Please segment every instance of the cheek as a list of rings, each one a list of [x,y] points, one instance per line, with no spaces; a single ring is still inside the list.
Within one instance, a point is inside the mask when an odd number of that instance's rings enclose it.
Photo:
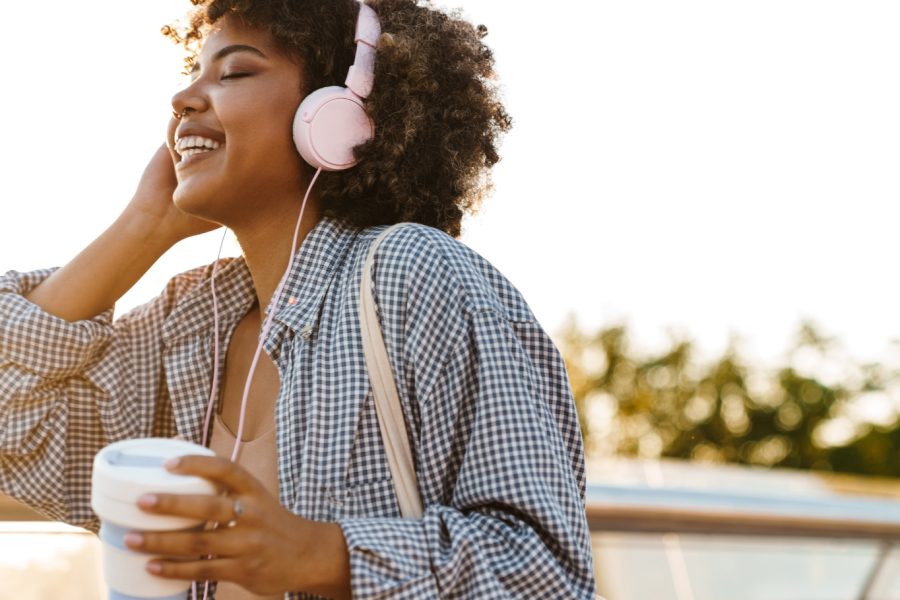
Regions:
[[[223,103],[217,111],[219,119],[225,129],[226,137],[235,137],[239,142],[247,141],[256,145],[267,142],[275,147],[282,147],[284,139],[291,140],[293,121],[300,99],[298,94],[288,93],[284,90],[269,87],[256,90],[252,94],[248,92],[236,98],[232,96],[227,104]]]
[[[228,165],[235,175],[252,178],[256,184],[279,181],[296,181],[298,165],[303,163],[293,142],[292,131],[294,112],[283,107],[269,106],[252,119],[247,119],[239,125],[240,135],[236,128],[226,143]]]

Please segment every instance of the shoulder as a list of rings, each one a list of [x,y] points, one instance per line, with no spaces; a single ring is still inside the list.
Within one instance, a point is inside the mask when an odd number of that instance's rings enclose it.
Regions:
[[[165,286],[165,292],[173,298],[180,298],[189,294],[205,282],[209,280],[213,269],[214,264],[207,264],[194,267],[176,274],[169,278]],[[232,259],[220,259],[218,268],[222,269],[225,264]]]
[[[172,309],[188,297],[199,292],[204,283],[209,281],[214,267],[214,263],[194,267],[170,277],[157,300],[161,300]],[[218,265],[219,273],[233,258],[219,259]]]
[[[216,285],[221,304],[227,306],[235,303],[236,290],[252,285],[241,258],[227,257],[214,262],[189,269],[170,277],[161,292],[150,301],[134,308],[120,318],[124,320],[142,320],[147,314],[160,315],[167,320],[174,317],[181,321],[188,317],[193,321],[197,320],[198,314],[206,310],[206,304],[211,303],[210,294],[210,282],[215,268],[216,274]]]
[[[189,295],[201,287],[208,286],[215,270],[217,282],[221,280],[229,280],[236,277],[241,277],[246,269],[243,257],[224,257],[215,262],[202,265],[186,270],[171,277],[166,285],[166,290],[171,292],[173,296],[178,298]]]
[[[495,311],[511,321],[533,320],[533,314],[518,289],[492,264],[472,248],[442,231],[425,225],[410,223],[399,227],[384,239],[375,256],[376,290],[392,288],[395,293],[400,292],[408,299],[440,305],[457,301],[465,312]],[[372,234],[373,239],[383,228]]]

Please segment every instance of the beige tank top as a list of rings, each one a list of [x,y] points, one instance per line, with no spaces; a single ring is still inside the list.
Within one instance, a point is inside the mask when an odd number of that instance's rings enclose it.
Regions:
[[[279,487],[277,471],[277,454],[275,442],[275,426],[268,432],[253,440],[242,442],[238,463],[254,475],[276,499],[279,498]],[[230,458],[235,444],[236,438],[223,422],[220,415],[216,413],[209,447],[219,456]],[[222,581],[218,585],[216,591],[216,600],[282,600],[283,596],[260,596],[247,591],[236,584]]]

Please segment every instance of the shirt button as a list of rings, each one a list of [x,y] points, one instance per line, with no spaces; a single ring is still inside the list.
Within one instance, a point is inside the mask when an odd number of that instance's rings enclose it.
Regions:
[[[292,296],[288,298],[288,304],[293,305],[297,304],[298,301],[296,297]]]
[[[301,328],[300,333],[301,337],[308,340],[311,336],[313,331],[313,325],[306,325]]]

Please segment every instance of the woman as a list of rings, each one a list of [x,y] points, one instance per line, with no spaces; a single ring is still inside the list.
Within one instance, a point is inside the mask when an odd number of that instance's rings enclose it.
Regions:
[[[271,597],[398,598],[592,597],[594,587],[589,536],[584,517],[584,460],[577,418],[560,356],[516,289],[486,261],[456,240],[463,214],[474,209],[486,191],[488,170],[497,161],[496,140],[511,124],[491,85],[493,57],[481,41],[486,31],[411,0],[369,0],[380,22],[373,86],[365,104],[376,134],[353,149],[353,168],[326,172],[311,167],[299,154],[291,134],[295,112],[306,94],[324,86],[343,84],[356,50],[354,26],[361,10],[355,0],[193,0],[198,5],[186,29],[164,28],[190,51],[191,83],[173,97],[168,139],[148,164],[134,197],[113,225],[63,269],[9,274],[0,279],[0,490],[58,519],[96,530],[98,522],[89,505],[91,459],[104,445],[120,439],[176,435],[200,443],[210,434],[219,458],[184,457],[171,469],[210,478],[229,492],[221,497],[149,496],[139,502],[146,511],[196,517],[233,526],[200,532],[131,535],[126,541],[135,550],[182,558],[150,561],[147,569],[161,577],[218,582],[218,599]],[[373,278],[380,322],[402,405],[425,513],[420,520],[401,518],[369,386],[357,310],[363,261],[375,237],[390,223],[412,222],[387,236],[376,255]],[[112,322],[113,304],[175,242],[222,225],[234,231],[243,255],[175,276],[159,297]],[[235,437],[245,442],[236,464],[228,460]],[[213,422],[204,421],[208,398],[216,408]],[[261,327],[263,351],[252,369]]]

